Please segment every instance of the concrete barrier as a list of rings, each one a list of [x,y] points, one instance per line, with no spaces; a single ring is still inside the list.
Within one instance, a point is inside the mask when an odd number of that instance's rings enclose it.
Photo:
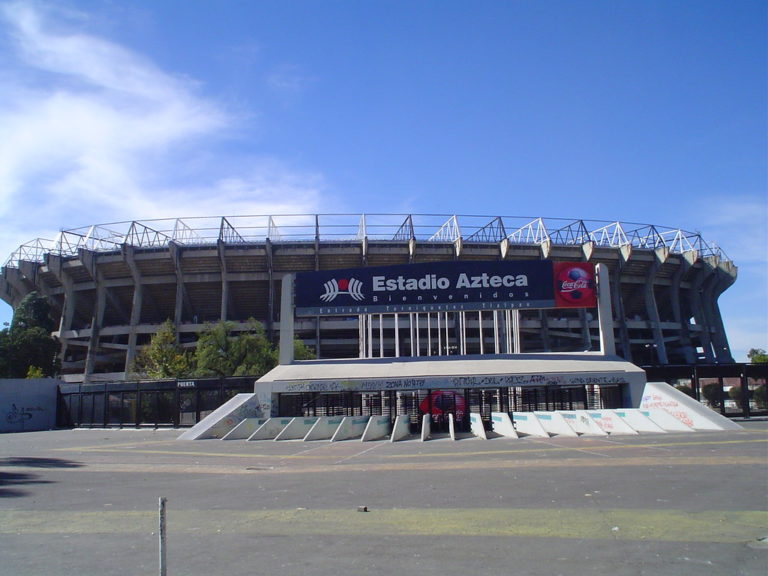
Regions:
[[[315,423],[303,439],[305,441],[326,440],[330,440],[333,436],[344,418],[341,416],[329,417],[319,417]]]
[[[518,434],[508,413],[500,412],[491,412],[491,418],[492,428],[493,432],[504,437],[513,438],[519,438]]]
[[[699,402],[666,383],[660,382],[648,382],[645,386],[640,407],[642,409],[663,409],[690,427],[697,430],[740,430],[743,428],[727,418],[703,405]]]
[[[572,428],[570,426],[560,413],[556,412],[545,412],[535,411],[534,414],[542,426],[550,435],[565,436],[578,436],[577,432]]]
[[[304,439],[305,437],[317,421],[319,417],[294,417],[291,421],[274,439],[275,441],[296,440]]]
[[[332,442],[354,439],[361,439],[370,418],[369,416],[359,416],[357,417],[344,417],[336,432],[331,439]]]
[[[665,430],[655,423],[644,413],[637,409],[624,409],[622,410],[614,410],[614,413],[624,420],[630,426],[639,433],[665,433]]]
[[[361,442],[379,440],[385,438],[390,434],[391,426],[391,421],[389,416],[380,416],[376,417],[371,417],[361,438]]]
[[[607,436],[607,431],[605,431],[584,411],[563,411],[558,413],[560,413],[571,428],[579,435],[603,436]]]
[[[533,412],[527,412],[523,413],[519,412],[512,412],[512,419],[515,429],[518,434],[542,437],[549,437],[550,435],[541,424],[536,416]]]
[[[248,441],[267,440],[274,440],[294,418],[286,417],[284,418],[270,418],[248,438]]]
[[[477,437],[487,440],[487,436],[486,432],[485,427],[482,420],[481,414],[477,413],[470,413],[470,426],[472,434]]]
[[[425,441],[430,438],[431,434],[431,415],[425,413],[422,418],[421,441]]]
[[[455,418],[453,413],[449,413],[448,416],[448,423],[449,435],[450,439],[454,441],[456,440],[455,423]]]
[[[602,430],[612,435],[636,435],[639,433],[612,410],[602,410],[598,411],[588,411],[587,413]]]
[[[390,439],[391,442],[399,441],[410,436],[410,416],[406,415],[398,415],[395,420],[395,421]]]
[[[260,427],[269,419],[267,418],[246,418],[238,424],[228,433],[222,437],[222,440],[246,440]]]
[[[682,432],[694,432],[693,428],[684,422],[680,420],[665,410],[659,408],[659,409],[642,410],[640,411],[666,432],[673,432],[677,431]]]

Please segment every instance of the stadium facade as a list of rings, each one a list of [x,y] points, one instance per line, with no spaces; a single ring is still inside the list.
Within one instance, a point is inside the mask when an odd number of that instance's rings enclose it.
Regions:
[[[618,356],[639,365],[733,363],[717,299],[736,280],[737,266],[715,245],[707,242],[697,233],[646,224],[516,217],[364,214],[338,215],[241,216],[122,222],[62,231],[54,240],[37,239],[21,246],[4,264],[0,281],[0,297],[13,307],[34,290],[48,299],[59,328],[53,335],[61,342],[61,377],[71,382],[123,380],[138,350],[148,343],[163,321],[172,320],[183,345],[192,348],[207,323],[226,319],[245,329],[249,318],[260,320],[276,343],[280,333],[282,278],[302,272],[378,267],[408,266],[416,279],[423,267],[441,262],[551,261],[602,264],[608,270],[615,345]],[[596,309],[533,308],[519,309],[416,311],[401,309],[359,315],[341,309],[338,315],[296,315],[294,333],[315,351],[319,358],[404,357],[600,350],[600,336]]]

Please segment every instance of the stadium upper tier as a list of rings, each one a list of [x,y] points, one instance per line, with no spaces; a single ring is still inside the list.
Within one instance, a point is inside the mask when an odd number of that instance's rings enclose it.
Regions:
[[[301,242],[396,241],[491,243],[507,242],[518,245],[571,246],[591,243],[595,246],[620,248],[627,246],[644,249],[666,248],[674,255],[694,251],[701,257],[714,257],[722,261],[731,261],[716,244],[705,241],[699,233],[657,225],[591,220],[575,220],[539,217],[418,214],[318,214],[302,215],[197,217],[116,222],[63,230],[52,240],[37,238],[22,245],[10,255],[4,266],[16,268],[21,261],[42,262],[47,254],[75,257],[82,248],[97,252],[113,252],[126,245],[138,248],[163,248],[172,243],[182,246],[207,246],[222,243],[230,245],[270,242]]]
[[[84,380],[119,378],[130,372],[132,362],[165,320],[172,321],[183,346],[193,348],[207,323],[225,320],[244,330],[252,317],[264,324],[270,337],[277,341],[281,316],[281,288],[284,277],[298,272],[401,265],[417,266],[444,261],[583,261],[607,268],[617,350],[622,357],[639,364],[733,362],[718,305],[718,298],[736,280],[737,268],[716,244],[708,243],[697,233],[647,224],[502,216],[370,214],[358,215],[297,215],[204,217],[120,222],[61,231],[54,240],[38,239],[24,244],[10,256],[0,275],[0,298],[14,307],[33,291],[49,300],[59,342],[62,376]],[[485,353],[596,350],[601,344],[595,310],[538,309],[523,310],[422,314],[316,317],[296,317],[295,333],[322,358],[348,358],[360,354],[366,340],[372,353],[384,356]],[[427,345],[439,325],[445,340],[436,350]]]

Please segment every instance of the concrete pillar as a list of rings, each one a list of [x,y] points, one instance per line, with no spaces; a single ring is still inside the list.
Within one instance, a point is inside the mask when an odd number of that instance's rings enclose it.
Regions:
[[[286,274],[282,279],[281,302],[280,327],[279,354],[279,364],[284,365],[293,363],[294,359],[294,317],[293,294],[294,274]]]
[[[622,357],[628,361],[632,362],[632,350],[626,320],[626,314],[624,309],[620,286],[621,274],[621,264],[619,264],[614,271],[612,280],[610,283],[612,297],[611,298],[616,317],[620,319],[619,324],[619,336],[622,346]]]
[[[143,303],[143,291],[142,278],[135,261],[135,247],[128,245],[124,245],[122,250],[124,259],[130,269],[134,288],[130,319],[130,329],[128,337],[128,348],[126,353],[125,366],[124,370],[127,374],[132,366],[136,356],[137,342],[137,328],[141,320],[141,314]]]
[[[654,291],[654,282],[660,264],[658,260],[654,260],[648,269],[646,275],[646,281],[644,287],[644,298],[646,311],[653,336],[656,358],[659,364],[668,364],[668,360],[663,335],[660,323],[660,319]]]
[[[227,321],[228,317],[229,291],[228,273],[227,268],[225,254],[225,243],[219,238],[217,245],[221,275],[221,292],[220,313],[219,315],[222,322]]]
[[[596,268],[598,296],[598,319],[600,338],[600,344],[602,355],[616,355],[614,330],[613,313],[611,302],[611,294],[608,268],[603,264],[597,264]]]

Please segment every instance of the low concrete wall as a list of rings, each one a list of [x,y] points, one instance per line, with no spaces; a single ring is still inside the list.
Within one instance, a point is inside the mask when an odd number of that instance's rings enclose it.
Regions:
[[[561,413],[568,424],[578,435],[607,436],[608,433],[601,428],[585,411],[564,411],[559,413]]]
[[[222,438],[222,440],[243,440],[247,439],[269,419],[267,418],[247,418],[241,422]]]
[[[656,424],[641,411],[637,409],[626,409],[624,410],[616,410],[615,413],[626,422],[635,430],[640,433],[665,433],[664,429]]]
[[[283,429],[290,424],[293,418],[289,417],[283,418],[270,418],[251,435],[248,439],[249,441],[266,440],[274,440]]]
[[[502,436],[512,438],[519,438],[509,414],[504,412],[492,412],[491,417],[493,432]]]
[[[1,379],[0,384],[0,432],[15,432],[49,430],[55,428],[56,422],[57,395],[59,380],[53,379]]]
[[[624,420],[613,411],[609,410],[601,410],[599,411],[589,411],[588,414],[600,427],[604,431],[612,435],[636,435],[639,433]]]
[[[380,416],[378,417],[371,417],[368,423],[361,439],[363,441],[370,441],[382,439],[386,437],[390,434],[391,422],[389,416]]]
[[[343,420],[343,416],[326,417],[319,417],[317,421],[304,438],[305,441],[322,440],[330,440]]]
[[[483,439],[487,439],[487,436],[481,415],[478,413],[470,413],[470,422],[471,430],[472,434],[478,437]]]
[[[364,432],[370,417],[366,416],[361,417],[344,417],[336,432],[331,439],[331,442],[346,440],[350,439],[361,438]]]
[[[547,432],[533,412],[528,412],[524,413],[520,412],[512,412],[512,419],[516,430],[518,434],[520,434],[541,437],[549,437],[549,433]]]
[[[396,418],[390,439],[391,442],[395,442],[401,440],[410,436],[410,417],[407,415],[398,415]]]
[[[303,417],[297,417],[292,419],[290,423],[275,437],[275,441],[290,440],[298,440],[302,439],[306,436],[317,421],[319,417],[311,417],[307,418]]]
[[[568,436],[573,437],[578,436],[577,432],[573,430],[563,416],[557,412],[540,412],[536,411],[534,414],[543,428],[549,435]]]

